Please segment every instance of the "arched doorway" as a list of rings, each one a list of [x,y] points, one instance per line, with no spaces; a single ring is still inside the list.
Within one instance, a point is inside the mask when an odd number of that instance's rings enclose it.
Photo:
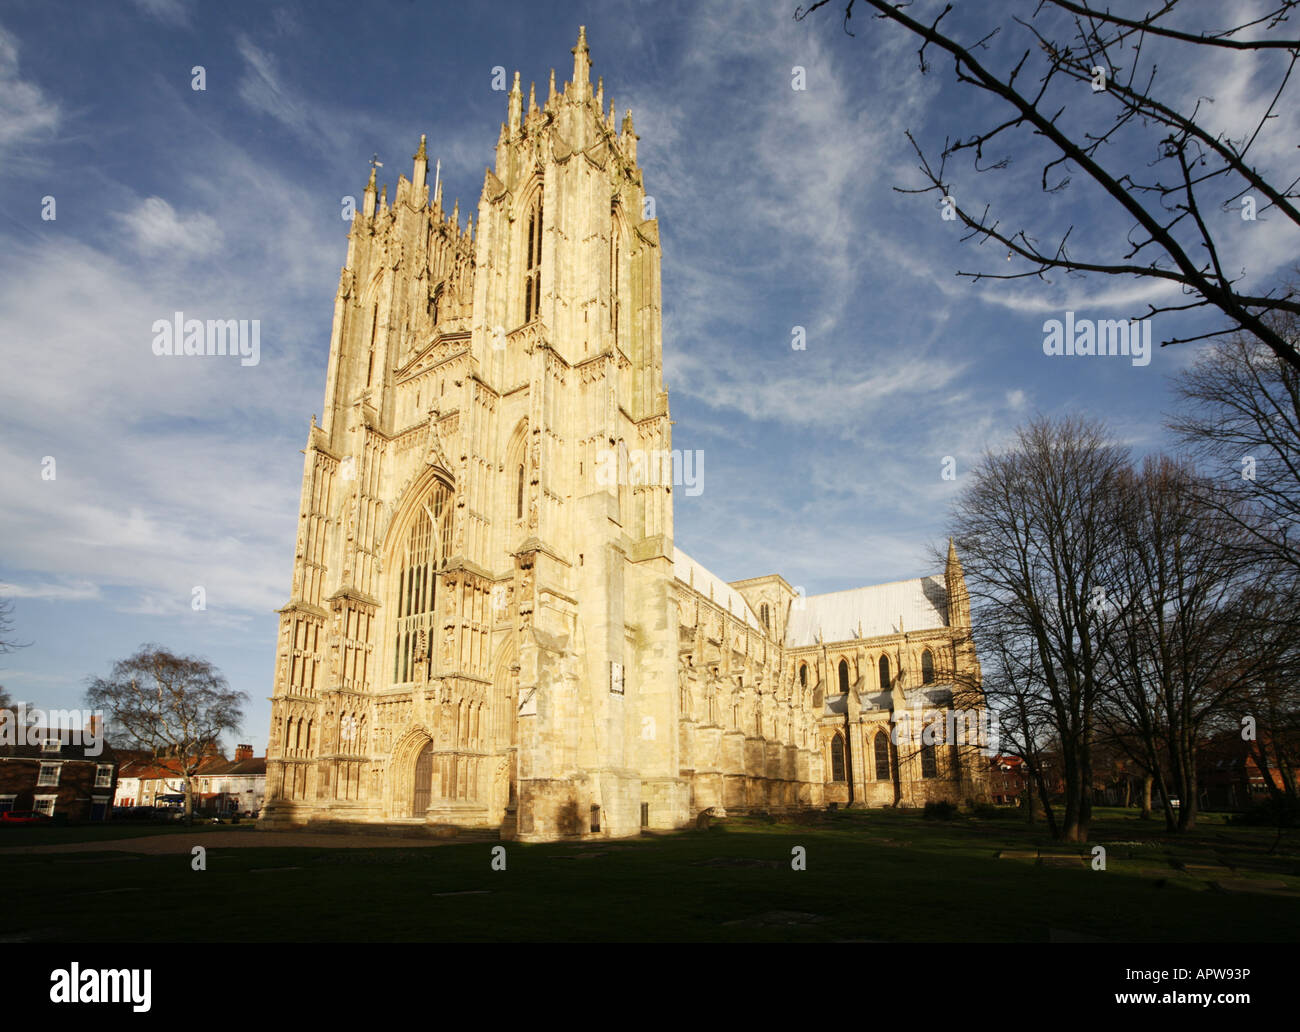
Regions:
[[[411,813],[411,817],[424,818],[431,803],[431,796],[433,765],[433,741],[427,741],[417,757],[415,764]]]

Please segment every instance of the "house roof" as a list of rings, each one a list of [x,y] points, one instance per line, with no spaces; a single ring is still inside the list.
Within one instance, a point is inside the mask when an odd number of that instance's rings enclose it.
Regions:
[[[133,760],[123,764],[119,771],[119,780],[132,778],[144,780],[170,779],[181,777],[182,773],[176,758],[164,757],[156,761],[151,759],[143,760]],[[220,756],[206,756],[201,760],[196,775],[205,775],[213,773],[217,768],[229,766],[230,761]]]
[[[265,775],[267,767],[267,761],[265,756],[233,761],[225,765],[225,767],[202,771],[205,776],[248,776]]]
[[[907,631],[938,629],[946,627],[947,595],[943,576],[930,576],[808,597],[792,606],[786,630],[785,646],[793,648],[815,645],[820,641],[830,643],[894,635]]]
[[[674,547],[674,572],[676,577],[700,594],[757,630],[762,630],[759,619],[741,593],[721,578],[711,572],[678,548]]]
[[[42,741],[47,738],[59,738],[61,746],[58,752],[45,752],[42,744],[29,745],[24,742],[20,743],[0,744],[0,758],[19,759],[37,759],[51,762],[73,760],[85,760],[108,764],[118,762],[115,754],[106,741],[100,741],[100,751],[94,755],[87,755],[85,741],[73,741],[74,733],[67,729],[53,730],[41,728],[38,735]],[[26,728],[21,728],[22,736],[26,738]],[[83,738],[79,731],[75,737]]]

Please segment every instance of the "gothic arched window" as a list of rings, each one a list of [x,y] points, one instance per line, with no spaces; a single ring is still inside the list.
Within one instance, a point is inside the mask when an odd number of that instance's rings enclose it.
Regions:
[[[395,630],[393,684],[405,684],[415,680],[418,662],[432,660],[436,583],[436,576],[449,550],[451,494],[444,484],[436,483],[419,507],[402,544],[390,567],[398,578],[394,595]]]
[[[832,780],[836,782],[842,782],[846,780],[845,769],[845,744],[843,736],[837,732],[831,742],[831,752]]]
[[[839,690],[841,694],[849,692],[849,673],[847,661],[841,658],[838,669],[839,683]]]
[[[937,778],[937,772],[936,751],[933,743],[926,744],[923,739],[920,750],[922,777],[928,779]]]
[[[525,471],[524,466],[519,464],[517,471],[516,512],[516,519],[522,519],[524,514],[524,503]]]
[[[799,678],[801,687],[806,688],[807,686],[807,663],[802,663],[799,668]]]
[[[770,630],[770,614],[768,605],[765,603],[761,605],[760,611],[762,623],[765,630]]]
[[[541,289],[542,216],[543,212],[541,198],[539,194],[529,214],[526,240],[527,244],[525,266],[525,290],[524,322],[528,323],[538,316],[540,311]]]
[[[927,685],[933,683],[935,679],[934,662],[932,653],[929,649],[925,649],[922,654],[921,659],[922,682]]]
[[[889,691],[891,682],[890,679],[890,665],[887,655],[882,654],[878,665],[880,681],[880,686],[882,691]]]
[[[878,781],[891,781],[891,772],[890,745],[888,736],[883,730],[877,732],[874,737],[873,744],[875,756],[875,776]]]
[[[611,225],[610,272],[610,306],[612,339],[616,349],[619,341],[620,303],[620,230],[618,221],[614,218]]]
[[[378,302],[373,306],[372,321],[372,327],[370,337],[368,360],[368,368],[366,382],[367,387],[372,384],[373,377],[374,357],[378,318]]]

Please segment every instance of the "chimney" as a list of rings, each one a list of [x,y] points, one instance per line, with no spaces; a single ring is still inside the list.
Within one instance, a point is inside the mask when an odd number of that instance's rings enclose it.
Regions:
[[[254,751],[251,744],[240,744],[236,746],[235,755],[235,762],[241,762],[246,760],[250,760],[254,758]]]

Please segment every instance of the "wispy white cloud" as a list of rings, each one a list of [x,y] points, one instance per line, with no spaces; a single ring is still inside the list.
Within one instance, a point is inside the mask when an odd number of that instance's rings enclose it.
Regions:
[[[207,254],[217,249],[221,242],[221,232],[215,219],[203,212],[182,216],[164,199],[157,197],[147,197],[132,209],[116,216],[140,250],[153,254],[161,252],[183,252],[193,254]]]
[[[95,599],[101,597],[100,586],[84,580],[55,581],[44,581],[24,583],[0,582],[0,597],[30,599],[65,601],[82,601]]]
[[[134,4],[141,12],[158,21],[168,25],[182,27],[189,25],[192,13],[192,5],[186,0],[133,0]]]
[[[23,78],[19,70],[19,50],[16,38],[0,26],[0,158],[12,172],[15,162],[27,163],[29,159],[19,151],[22,147],[35,141],[50,139],[61,124],[60,104],[32,80]]]

